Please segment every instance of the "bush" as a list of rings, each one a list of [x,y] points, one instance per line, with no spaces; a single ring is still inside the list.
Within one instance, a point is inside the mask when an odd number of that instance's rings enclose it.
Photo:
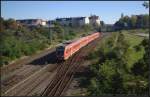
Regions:
[[[141,58],[138,62],[131,64],[134,66],[130,68],[128,68],[127,59],[126,59],[129,53],[126,52],[129,50],[130,46],[126,40],[124,34],[120,33],[116,33],[117,35],[113,35],[104,41],[104,44],[100,45],[102,46],[97,49],[99,50],[94,51],[89,55],[89,59],[94,59],[99,58],[99,61],[98,61],[90,66],[91,73],[95,73],[90,77],[88,78],[90,81],[89,85],[86,86],[88,90],[89,95],[100,96],[98,95],[110,94],[114,95],[119,94],[126,94],[145,95],[143,94],[147,95],[148,91],[148,66],[149,62],[148,60],[149,58],[148,39],[144,39],[140,44],[134,47],[137,51],[144,46],[145,50],[146,53],[144,55],[142,59]],[[118,39],[115,37],[118,35]]]

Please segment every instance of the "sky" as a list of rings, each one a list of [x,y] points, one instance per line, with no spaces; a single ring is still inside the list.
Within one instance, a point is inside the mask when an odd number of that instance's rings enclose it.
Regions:
[[[57,18],[70,17],[87,16],[91,16],[89,15],[94,14],[100,17],[100,21],[101,20],[108,24],[112,24],[116,22],[121,16],[121,12],[122,13],[125,15],[131,16],[132,15],[144,14],[149,13],[149,10],[144,8],[142,5],[144,1],[1,1],[1,16],[6,19],[10,18],[19,19],[34,19],[38,18],[46,20],[52,20]]]

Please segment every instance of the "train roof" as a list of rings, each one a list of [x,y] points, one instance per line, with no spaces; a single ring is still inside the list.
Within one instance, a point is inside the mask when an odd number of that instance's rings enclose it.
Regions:
[[[65,46],[74,42],[80,39],[81,38],[75,38],[77,39],[70,40],[63,42],[63,46]]]
[[[82,36],[82,37],[71,40],[65,41],[59,45],[60,47],[64,47],[78,40],[82,39],[82,38],[87,36],[92,34],[94,33],[89,33],[91,34],[87,34],[86,36]]]

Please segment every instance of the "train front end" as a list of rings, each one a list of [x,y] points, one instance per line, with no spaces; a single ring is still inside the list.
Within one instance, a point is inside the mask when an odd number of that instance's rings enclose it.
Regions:
[[[64,58],[64,53],[65,47],[64,46],[60,46],[56,48],[56,56],[58,60],[62,60],[63,62]]]

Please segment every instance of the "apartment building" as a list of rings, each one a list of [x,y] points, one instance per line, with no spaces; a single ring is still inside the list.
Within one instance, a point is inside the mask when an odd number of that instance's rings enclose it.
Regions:
[[[63,25],[66,26],[64,25],[69,26],[81,26],[87,24],[89,24],[89,20],[88,17],[71,17],[69,18],[57,18],[56,21],[62,25]]]
[[[32,26],[36,26],[41,25],[47,27],[48,27],[52,26],[54,22],[58,22],[60,24],[64,26],[82,26],[88,24],[90,24],[94,26],[97,25],[99,26],[100,25],[100,21],[99,16],[93,15],[89,16],[91,17],[74,17],[62,18],[58,18],[54,20],[45,21],[41,19],[31,19],[17,20],[17,22],[23,24],[23,25]]]
[[[45,26],[46,25],[46,21],[45,21],[41,19],[26,19],[22,20],[16,20],[17,22],[23,25],[30,26],[36,26],[40,25]]]
[[[90,24],[94,26],[96,25],[100,26],[100,20],[99,16],[93,15],[89,17],[77,17],[63,18],[57,18],[56,21],[62,25],[66,25],[69,26],[67,25],[74,26],[80,26],[88,24]]]

